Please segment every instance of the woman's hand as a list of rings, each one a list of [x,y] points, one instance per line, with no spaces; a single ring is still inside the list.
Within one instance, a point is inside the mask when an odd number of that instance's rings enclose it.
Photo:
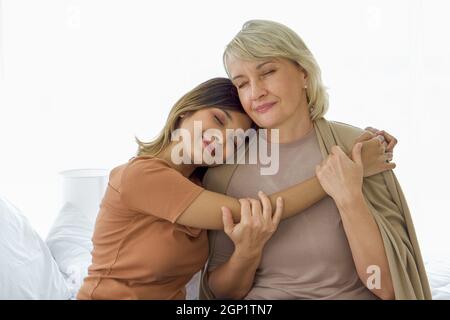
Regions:
[[[240,199],[241,209],[241,219],[238,224],[234,224],[230,209],[222,206],[224,229],[225,232],[235,244],[235,251],[242,253],[246,257],[260,255],[265,244],[276,230],[280,221],[283,209],[283,201],[281,197],[277,198],[276,209],[274,213],[272,211],[272,205],[267,195],[260,191],[258,194],[260,201],[255,199]]]
[[[375,128],[371,127],[366,127],[365,130],[370,132],[376,136],[380,136],[384,142],[386,148],[386,152],[389,153],[393,153],[393,151],[398,141],[396,138],[387,132],[383,130],[379,130]]]
[[[360,196],[362,192],[363,171],[362,154],[361,156],[362,143],[358,143],[353,147],[352,154],[352,160],[347,156],[339,146],[332,146],[331,152],[327,159],[322,162],[322,164],[316,166],[316,174],[319,181],[327,194],[333,198],[338,206],[346,204],[356,197]]]
[[[393,150],[398,141],[389,134],[383,131],[380,131],[376,129],[368,128],[355,141],[354,147],[358,143],[362,143],[362,148],[361,157],[364,170],[364,177],[371,176],[385,171],[394,169],[397,165],[395,163],[391,162],[393,158]],[[352,155],[349,156],[353,159]]]
[[[269,198],[261,192],[258,195],[261,201],[252,199],[243,199],[239,200],[241,205],[241,216],[239,224],[234,224],[230,209],[222,206],[224,231],[231,239],[235,245],[234,251],[228,261],[217,267],[209,273],[209,285],[216,298],[223,299],[243,299],[252,288],[256,271],[260,263],[264,246],[276,230],[282,215],[283,207],[283,200],[277,196],[275,212],[272,217],[272,207]]]

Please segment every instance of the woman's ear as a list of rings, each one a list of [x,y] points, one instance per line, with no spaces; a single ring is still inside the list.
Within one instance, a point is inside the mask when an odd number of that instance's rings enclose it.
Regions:
[[[308,78],[308,74],[306,70],[299,64],[296,62],[298,68],[300,73],[300,77],[302,81],[303,79],[304,85],[303,87],[306,88],[306,86]]]
[[[303,68],[301,68],[301,71],[303,75],[303,78],[305,82],[306,83],[308,79],[308,75],[307,71]]]
[[[180,128],[182,123],[185,119],[186,117],[186,113],[182,114],[180,114],[176,120],[175,123],[175,127],[176,129]]]
[[[188,111],[184,113],[179,116],[180,119],[188,118],[192,113],[193,112]]]
[[[188,111],[188,112],[183,113],[179,115],[177,121],[176,119],[176,123],[175,127],[177,128],[180,128],[182,123],[184,123],[182,122],[190,116],[193,113]]]

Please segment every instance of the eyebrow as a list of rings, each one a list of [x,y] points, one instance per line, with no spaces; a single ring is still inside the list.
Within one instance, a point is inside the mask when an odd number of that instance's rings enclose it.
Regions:
[[[276,61],[272,60],[267,60],[269,61],[265,61],[257,65],[256,68],[258,70],[265,65],[270,63],[274,63]],[[233,76],[232,81],[233,81],[237,79],[238,78],[243,77],[243,75],[238,75],[234,77]]]
[[[256,69],[259,69],[263,66],[270,63],[274,63],[276,61],[272,60],[268,60],[268,61],[263,62],[256,67]]]

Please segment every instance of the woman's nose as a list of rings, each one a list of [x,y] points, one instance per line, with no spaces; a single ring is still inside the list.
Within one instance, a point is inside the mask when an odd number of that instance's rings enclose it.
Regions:
[[[219,132],[213,132],[215,133],[207,132],[204,135],[205,138],[212,143],[221,144],[223,140],[223,133]]]
[[[265,89],[260,81],[256,81],[252,84],[251,89],[251,96],[252,100],[257,100],[259,99],[266,94],[267,91]]]

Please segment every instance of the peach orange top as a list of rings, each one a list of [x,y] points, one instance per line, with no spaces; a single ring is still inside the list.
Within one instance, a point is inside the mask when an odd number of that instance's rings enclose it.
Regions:
[[[114,168],[110,173],[108,186],[100,207],[93,236],[92,263],[88,270],[88,274],[77,296],[78,299],[185,299],[185,286],[192,276],[202,268],[208,256],[208,244],[206,231],[180,225],[175,222],[183,212],[204,189],[173,169],[163,160],[148,156],[134,157],[127,163]]]

